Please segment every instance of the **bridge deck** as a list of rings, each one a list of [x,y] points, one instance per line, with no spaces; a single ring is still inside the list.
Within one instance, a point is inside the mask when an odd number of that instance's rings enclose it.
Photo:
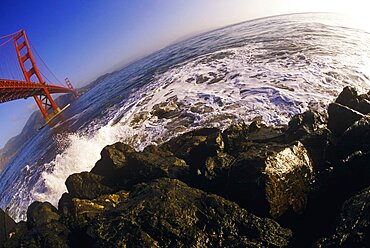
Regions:
[[[2,103],[14,100],[26,98],[31,97],[37,95],[44,95],[44,91],[45,87],[51,94],[56,93],[74,93],[71,89],[59,86],[50,85],[46,84],[35,83],[33,82],[29,83],[24,81],[10,80],[0,79],[0,103]]]

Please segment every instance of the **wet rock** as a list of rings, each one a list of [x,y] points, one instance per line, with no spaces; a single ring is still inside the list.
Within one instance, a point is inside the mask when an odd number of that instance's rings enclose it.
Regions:
[[[202,84],[208,81],[210,78],[206,76],[202,75],[197,75],[196,78],[196,84]]]
[[[10,232],[14,228],[16,224],[12,218],[5,212],[0,208],[0,247],[2,247],[6,240],[8,240]]]
[[[69,228],[73,232],[70,236],[70,243],[77,247],[81,247],[81,245],[91,244],[92,241],[91,238],[85,235],[86,228],[90,222],[99,217],[100,214],[107,211],[111,211],[121,204],[125,203],[128,197],[129,193],[126,191],[119,191],[117,193],[99,196],[98,198],[91,200],[75,198],[72,198],[69,194],[65,193],[62,197],[59,202],[58,208],[61,213],[62,220]]]
[[[235,204],[220,197],[192,188],[177,180],[163,178],[148,184],[142,184],[138,186],[131,192],[126,204],[121,205],[119,210],[107,212],[89,226],[87,232],[95,242],[93,247],[226,247],[282,247],[287,246],[292,235],[290,230],[282,228],[275,222],[269,219],[260,218],[249,213]]]
[[[106,148],[106,152],[102,153],[102,157],[91,171],[99,174],[104,177],[100,180],[106,185],[117,190],[122,189],[129,189],[134,185],[138,183],[144,182],[163,177],[180,178],[186,175],[188,171],[188,167],[185,161],[174,156],[171,152],[166,149],[162,149],[152,146],[147,148],[142,152],[135,152],[127,146],[119,143],[113,145]],[[103,193],[111,193],[114,191],[107,191]]]
[[[204,165],[206,158],[217,155],[217,151],[222,151],[224,147],[223,139],[219,130],[215,128],[204,128],[198,130],[192,131],[175,138],[161,145],[161,149],[170,151],[177,157],[185,160],[190,166],[193,171],[197,170],[199,166]]]
[[[209,113],[213,112],[215,110],[211,107],[204,104],[206,103],[198,102],[196,103],[192,106],[191,106],[190,110],[191,112],[200,114]]]
[[[296,142],[290,145],[264,144],[252,144],[245,152],[241,153],[229,171],[227,195],[230,199],[236,202],[247,209],[264,216],[269,215],[275,218],[279,217],[291,208],[296,213],[300,213],[305,209],[307,198],[314,175],[312,163],[304,146],[300,142]]]
[[[29,247],[38,248],[65,248],[70,247],[68,242],[68,238],[69,230],[62,223],[56,222],[51,225],[47,226],[41,226],[33,228],[29,230],[26,229],[26,224],[17,225],[15,232],[11,238],[5,243],[4,247],[9,248]]]
[[[247,141],[248,130],[248,126],[243,122],[240,123],[234,124],[233,124],[222,133],[223,138],[225,145],[225,151],[230,154],[234,155],[238,154],[241,149],[241,145]]]
[[[27,211],[27,223],[30,229],[31,228],[38,226],[46,225],[53,222],[58,221],[59,221],[60,217],[56,208],[48,202],[47,202],[42,203],[37,201],[32,203],[29,207]]]
[[[71,195],[73,197],[81,198],[86,199],[93,199],[100,195],[114,192],[114,189],[103,184],[104,177],[103,176],[88,172],[80,172],[82,173],[71,174],[67,179],[65,184],[66,184],[68,191]]]
[[[333,149],[332,153],[339,159],[344,159],[351,154],[355,152],[359,152],[366,153],[370,151],[370,117],[366,116],[361,119],[357,121],[350,127],[345,131],[341,138]]]
[[[126,163],[126,155],[132,153],[136,151],[130,146],[119,142],[115,143],[115,144],[104,147],[101,153],[101,158],[95,165],[91,171],[92,173],[100,175],[112,180],[116,178],[118,170],[122,168]]]
[[[284,129],[285,128],[281,128],[272,126],[268,126],[261,120],[255,120],[249,125],[247,133],[247,140],[250,141],[261,143],[262,142],[267,142],[271,141],[276,140],[282,136]]]
[[[359,102],[358,95],[357,91],[353,88],[348,86],[344,88],[337,98],[335,102],[353,109],[357,110]]]
[[[152,109],[151,114],[158,117],[160,119],[164,118],[169,119],[173,118],[180,115],[179,107],[177,103],[177,96],[176,98],[157,104],[154,105]]]
[[[370,113],[370,98],[369,94],[358,95],[357,91],[353,88],[346,86],[343,90],[338,97],[335,102],[348,107],[357,111],[363,114],[367,114]]]
[[[68,228],[63,224],[59,222],[60,217],[56,209],[48,202],[40,203],[42,202],[34,202],[29,206],[27,213],[27,223],[21,222],[17,225],[12,234],[10,239],[6,242],[5,247],[61,247],[59,248],[69,247],[68,240],[70,232]]]
[[[314,168],[317,170],[321,170],[327,167],[326,158],[326,150],[330,143],[329,139],[331,134],[327,127],[327,115],[314,111],[307,111],[303,113],[295,115],[288,124],[288,128],[285,134],[285,142],[289,143],[298,140],[303,144],[308,151],[309,155],[313,162]]]
[[[331,103],[328,108],[329,119],[328,120],[328,127],[332,132],[335,136],[339,136],[343,134],[347,128],[351,126],[352,124],[361,119],[364,115],[350,108],[340,104],[336,103]]]
[[[332,234],[320,239],[313,247],[367,247],[370,243],[370,188],[367,188],[358,194],[352,197],[343,204],[336,226],[335,230]]]

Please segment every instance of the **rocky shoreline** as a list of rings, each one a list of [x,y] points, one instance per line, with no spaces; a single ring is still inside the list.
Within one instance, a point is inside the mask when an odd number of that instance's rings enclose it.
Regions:
[[[27,222],[14,223],[1,211],[0,218],[6,220],[7,229],[1,230],[3,247],[366,247],[370,242],[370,166],[370,94],[358,95],[354,89],[346,87],[334,103],[330,104],[327,113],[310,111],[294,116],[286,127],[270,127],[257,120],[248,125],[241,123],[233,125],[222,131],[215,128],[204,128],[184,134],[158,146],[151,146],[138,153],[128,145],[118,143],[105,147],[101,153],[101,158],[91,171],[71,175],[66,181],[68,191],[60,199],[58,209],[46,202],[34,202],[27,210]]]

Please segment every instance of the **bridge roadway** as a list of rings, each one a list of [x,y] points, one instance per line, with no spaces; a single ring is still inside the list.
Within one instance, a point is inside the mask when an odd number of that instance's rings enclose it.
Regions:
[[[45,95],[44,89],[47,88],[50,94],[57,93],[74,93],[73,90],[64,87],[51,85],[32,82],[29,83],[24,81],[12,80],[0,79],[0,103],[8,102],[9,101],[31,97],[37,95]]]

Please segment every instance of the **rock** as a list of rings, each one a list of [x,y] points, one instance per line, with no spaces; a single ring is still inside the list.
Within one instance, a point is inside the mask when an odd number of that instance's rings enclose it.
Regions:
[[[53,207],[49,202],[40,203],[42,202],[34,202],[29,206],[27,213],[27,223],[21,222],[17,225],[9,240],[6,242],[4,247],[49,247],[55,247],[62,248],[69,247],[68,241],[68,237],[70,233],[67,227],[63,224],[59,222],[60,217],[55,207]]]
[[[9,236],[9,238],[6,242],[1,244],[1,245],[5,245],[1,247],[12,248],[21,247],[20,242],[21,237],[28,231],[27,223],[23,221],[17,223],[13,229]]]
[[[193,174],[197,174],[198,170],[203,172],[205,169],[205,162],[209,156],[210,157],[217,155],[217,152],[222,152],[224,148],[224,143],[221,134],[220,130],[213,128],[205,128],[189,132],[173,139],[160,146],[161,150],[169,150],[177,157],[185,160]]]
[[[93,247],[274,247],[283,247],[288,245],[292,234],[290,230],[282,228],[273,220],[260,218],[249,213],[237,205],[218,196],[206,193],[200,190],[194,189],[175,179],[162,178],[149,183],[136,186],[125,203],[114,211],[110,211],[103,214],[90,225],[87,232],[95,242]]]
[[[125,202],[129,195],[128,191],[120,191],[113,194],[102,195],[92,200],[85,199],[73,198],[68,194],[63,195],[59,202],[58,208],[62,212],[62,216],[63,220],[67,223],[70,228],[74,230],[81,230],[86,227],[87,224],[96,217],[103,212],[112,210],[121,204]]]
[[[329,145],[329,141],[331,132],[327,128],[327,115],[314,111],[307,111],[303,113],[295,115],[288,124],[288,128],[285,134],[285,142],[288,143],[293,142],[299,140],[305,147],[307,149],[311,159],[312,159],[315,170],[321,170],[327,167],[326,158],[326,150]]]
[[[68,191],[71,195],[73,197],[81,198],[86,199],[93,199],[103,194],[108,194],[114,192],[112,188],[105,185],[103,181],[104,177],[103,176],[88,172],[80,172],[82,173],[77,173],[70,175],[67,179],[65,183],[67,187]]]
[[[267,142],[279,139],[282,135],[283,133],[283,129],[281,128],[276,127],[272,126],[268,126],[261,120],[255,120],[249,125],[246,137],[248,141],[259,142]]]
[[[359,103],[358,110],[360,112],[364,114],[369,114],[370,112],[370,103],[369,98],[367,99],[361,99]]]
[[[352,109],[357,110],[358,109],[358,105],[359,103],[357,91],[353,88],[348,86],[344,88],[343,89],[341,93],[340,93],[335,102],[348,107]]]
[[[175,155],[185,160],[188,165],[189,163],[189,175],[182,177],[181,180],[192,186],[203,190],[221,195],[225,194],[225,188],[228,169],[234,159],[234,157],[224,152],[225,145],[221,131],[215,128],[210,129],[206,128],[187,133],[166,143],[161,146],[161,149],[169,149],[175,153]]]
[[[264,216],[268,214],[275,218],[279,217],[291,208],[294,212],[299,213],[305,209],[307,198],[314,175],[312,163],[304,146],[300,142],[296,142],[290,145],[264,144],[252,144],[246,152],[241,153],[231,168],[229,172],[227,194],[228,198],[234,201],[247,209]]]
[[[367,114],[370,113],[370,100],[369,102],[370,97],[369,94],[358,95],[357,91],[353,88],[346,86],[343,90],[338,97],[335,102],[348,107],[359,112],[363,114]]]
[[[8,241],[9,235],[16,224],[12,218],[5,212],[0,208],[0,246],[1,248],[4,244],[7,239]]]
[[[336,103],[331,103],[328,108],[329,119],[328,120],[328,127],[332,132],[335,136],[339,136],[343,134],[347,128],[351,126],[354,123],[364,117],[364,115],[359,112],[358,112],[343,105]]]
[[[336,154],[332,155],[340,159],[344,159],[351,154],[355,152],[359,152],[365,153],[370,152],[370,117],[366,116],[356,122],[344,132],[344,133],[332,152]]]
[[[225,151],[233,156],[239,153],[240,150],[242,150],[241,145],[247,141],[248,130],[248,126],[243,122],[235,124],[234,124],[227,128],[222,134],[225,145]]]
[[[51,225],[49,224],[50,227],[44,226],[40,226],[33,228],[29,230],[26,229],[27,224],[17,225],[16,231],[9,240],[5,243],[4,247],[9,248],[29,247],[36,248],[66,248],[70,247],[68,243],[68,238],[69,230],[62,223],[56,222]]]
[[[336,226],[335,230],[332,234],[318,240],[314,246],[315,247],[367,247],[370,243],[370,187],[361,192],[356,195],[352,197],[343,204]]]
[[[27,211],[27,223],[29,228],[31,228],[48,224],[55,221],[59,221],[60,217],[56,208],[48,202],[46,202],[42,203],[37,201],[32,203],[29,207]]]
[[[101,175],[108,179],[115,180],[117,177],[117,171],[123,167],[126,163],[126,155],[135,152],[135,151],[131,146],[118,142],[114,144],[104,147],[101,153],[101,159],[96,163],[91,172],[95,174]]]
[[[138,183],[145,182],[162,177],[179,178],[186,176],[188,171],[188,167],[185,161],[176,157],[168,150],[153,146],[148,147],[142,152],[136,152],[128,146],[117,142],[116,144],[106,147],[102,153],[102,158],[98,161],[96,165],[92,170],[93,173],[96,173],[104,177],[100,181],[106,185],[117,190],[124,189],[129,189],[134,185]],[[109,190],[105,192],[97,194],[98,195],[115,192]],[[87,198],[90,199],[95,198],[96,194],[94,197]]]
[[[165,100],[167,101],[157,104],[155,104],[152,109],[151,114],[158,117],[160,119],[167,118],[165,119],[170,119],[180,115],[182,113],[181,112],[177,103],[177,97],[173,97],[175,98]]]

